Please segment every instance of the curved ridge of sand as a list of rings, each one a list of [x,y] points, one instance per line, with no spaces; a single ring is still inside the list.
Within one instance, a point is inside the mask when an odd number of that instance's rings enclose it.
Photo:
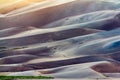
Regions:
[[[0,5],[0,13],[6,13],[4,14],[0,14],[0,75],[11,76],[37,76],[41,75],[46,76],[51,76],[56,78],[77,79],[87,78],[92,79],[103,79],[103,78],[107,79],[116,78],[120,79],[119,75],[120,69],[120,13],[119,9],[120,9],[119,3],[112,2],[99,0],[48,0],[44,1],[38,0],[22,0],[18,4],[17,1],[13,7],[13,2],[3,8],[2,9]]]

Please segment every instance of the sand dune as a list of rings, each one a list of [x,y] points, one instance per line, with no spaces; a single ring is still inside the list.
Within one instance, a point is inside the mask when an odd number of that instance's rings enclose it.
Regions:
[[[109,30],[117,27],[118,26],[119,28],[119,11],[115,10],[105,10],[103,11],[98,11],[85,14],[74,16],[65,18],[54,22],[44,26],[45,27],[49,27],[47,28],[51,27],[64,26],[69,25],[67,26],[71,25],[76,26],[76,25],[73,24],[77,24],[77,27],[79,24],[79,26],[84,27],[97,28],[98,29]],[[113,24],[115,25],[112,25]]]
[[[19,26],[33,26],[40,27],[47,24],[52,22],[63,18],[72,16],[77,15],[78,15],[91,12],[96,11],[104,10],[117,9],[119,5],[109,2],[105,3],[100,1],[88,0],[82,1],[84,0],[76,0],[71,2],[71,1],[67,3],[64,2],[66,2],[65,0],[61,1],[59,0],[55,0],[54,3],[50,3],[52,4],[44,9],[43,10],[40,6],[40,8],[35,8],[34,10],[34,8],[28,11],[27,10],[23,12],[12,15],[10,15],[2,19],[2,21],[0,18],[0,22],[3,24],[0,24],[2,30],[2,28],[4,28]],[[59,3],[63,3],[65,4],[57,5],[55,4],[61,4]],[[12,18],[12,22],[11,20]],[[53,16],[55,17],[52,17]],[[27,22],[24,22],[25,21]]]
[[[107,79],[109,80],[113,78],[120,78],[120,48],[120,9],[119,2],[115,2],[106,0],[107,1],[101,0],[44,0],[46,1],[38,0],[25,0],[15,1],[10,0],[6,2],[0,2],[0,4],[5,4],[0,6],[0,75],[11,76],[37,76],[41,75],[46,76],[51,76],[57,79],[65,78],[66,79],[80,79],[84,78],[95,79]]]
[[[5,14],[11,11],[24,7],[35,3],[36,2],[40,2],[44,0],[1,0],[0,3],[1,4],[0,7],[0,13]]]
[[[13,45],[18,46],[34,44],[39,43],[49,42],[56,41],[69,38],[83,35],[88,34],[94,33],[96,32],[100,32],[100,30],[90,29],[85,29],[77,28],[73,29],[75,28],[71,29],[72,28],[65,30],[67,29],[63,29],[62,31],[62,28],[58,29],[60,28],[53,29],[55,28],[48,30],[45,29],[44,31],[44,29],[36,30],[31,31],[31,33],[27,31],[22,33],[7,37],[4,37],[0,39],[2,43],[1,44],[1,45],[6,46]],[[9,44],[8,41],[12,42]],[[8,45],[6,45],[7,42]],[[11,43],[14,42],[13,44]],[[2,44],[3,42],[4,44]]]

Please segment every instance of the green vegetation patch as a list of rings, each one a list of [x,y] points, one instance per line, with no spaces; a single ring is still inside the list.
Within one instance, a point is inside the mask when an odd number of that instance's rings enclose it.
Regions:
[[[24,79],[53,79],[53,77],[41,76],[0,76],[0,80],[11,80]]]

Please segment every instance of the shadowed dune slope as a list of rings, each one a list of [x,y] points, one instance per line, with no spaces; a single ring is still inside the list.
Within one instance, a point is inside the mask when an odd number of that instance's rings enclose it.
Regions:
[[[4,4],[4,6],[0,6],[0,13],[5,13],[0,15],[0,75],[11,76],[51,76],[57,79],[60,78],[73,79],[88,78],[92,80],[101,78],[111,80],[112,78],[116,78],[120,79],[120,73],[119,75],[120,69],[120,7],[119,2],[111,2],[107,0],[50,0],[46,0],[41,2],[41,0],[21,0],[21,2],[12,4],[13,3],[9,3],[9,7],[8,5]]]

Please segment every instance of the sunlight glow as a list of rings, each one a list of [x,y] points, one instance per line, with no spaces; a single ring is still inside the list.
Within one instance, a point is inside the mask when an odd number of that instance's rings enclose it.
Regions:
[[[2,14],[7,13],[13,10],[18,9],[22,7],[27,6],[34,3],[43,1],[45,0],[0,0],[0,13]]]

